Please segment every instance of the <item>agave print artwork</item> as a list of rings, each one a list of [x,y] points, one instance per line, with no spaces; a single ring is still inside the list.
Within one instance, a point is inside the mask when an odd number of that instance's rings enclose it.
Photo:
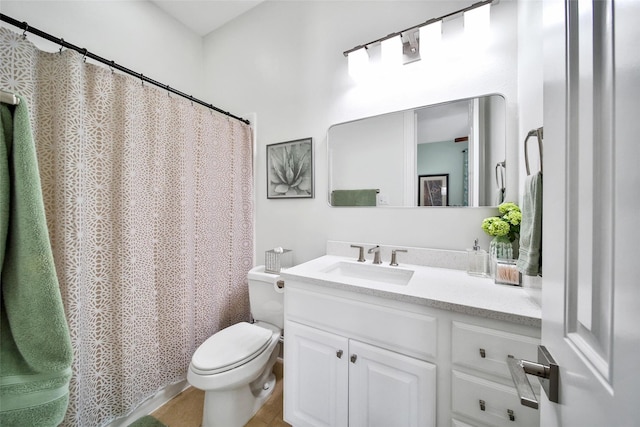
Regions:
[[[313,173],[312,140],[311,138],[304,139],[269,145],[267,147],[267,198],[313,198]]]

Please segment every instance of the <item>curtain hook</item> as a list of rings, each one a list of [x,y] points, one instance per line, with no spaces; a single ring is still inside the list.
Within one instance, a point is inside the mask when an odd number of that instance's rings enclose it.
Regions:
[[[171,97],[170,94],[170,86],[168,85],[166,85],[167,94],[169,98]]]
[[[87,54],[88,52],[86,48],[83,48],[83,62],[87,63],[86,62],[86,60]]]
[[[113,68],[115,64],[116,63],[112,60],[110,62],[110,66],[109,66],[112,76],[114,73],[114,72]]]
[[[191,105],[193,108],[194,104],[193,99],[194,99],[192,95],[190,95],[189,98],[191,101]]]
[[[61,56],[62,52],[64,45],[64,40],[65,39],[61,38],[60,37],[59,41],[60,46],[59,53]]]
[[[141,84],[144,88],[144,76],[141,72],[141,74],[139,74],[139,76],[141,80]]]
[[[28,26],[27,22],[23,22],[24,26],[23,34],[22,35],[23,40],[25,40],[27,37],[27,32],[29,28],[29,24]]]

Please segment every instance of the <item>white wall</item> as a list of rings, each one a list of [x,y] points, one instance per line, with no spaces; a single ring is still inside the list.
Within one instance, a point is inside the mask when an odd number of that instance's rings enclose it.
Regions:
[[[117,63],[136,72],[198,98],[203,98],[203,63],[202,38],[189,30],[150,2],[142,1],[20,1],[2,0],[1,7],[2,13],[52,35],[80,47],[86,48],[97,55]],[[56,51],[60,47],[32,34],[27,34],[27,38],[43,50]],[[2,22],[0,24],[17,32],[22,31],[18,28]],[[214,100],[204,100],[218,106]]]
[[[526,176],[524,157],[523,143],[528,131],[543,126],[543,49],[542,44],[543,36],[542,1],[534,0],[520,0],[518,4],[518,65],[518,97],[520,101],[518,105],[519,127],[518,135],[519,163],[519,177],[518,177],[521,189]],[[528,143],[529,149],[529,160],[531,172],[534,173],[539,170],[539,157],[536,137],[531,137]]]
[[[489,239],[480,228],[481,219],[496,212],[490,208],[330,208],[327,203],[327,167],[326,134],[330,125],[377,114],[457,99],[495,93],[503,94],[507,102],[508,165],[517,165],[517,9],[515,1],[503,0],[491,8],[492,39],[488,47],[469,48],[448,46],[447,53],[461,53],[446,62],[435,62],[425,58],[418,67],[368,86],[358,85],[348,76],[346,59],[341,53],[355,46],[472,4],[474,1],[396,1],[390,2],[348,1],[268,1],[205,38],[205,72],[208,97],[219,100],[238,114],[257,113],[256,204],[257,262],[262,262],[263,252],[277,245],[295,250],[295,263],[324,254],[326,239],[456,249],[468,248],[477,236],[487,248]],[[265,145],[305,137],[313,137],[315,148],[315,200],[266,200],[265,180],[266,170]],[[461,34],[462,19],[446,22],[443,38],[448,41]],[[513,166],[507,175],[510,183],[518,182],[518,172]],[[518,200],[517,189],[514,185],[508,195],[511,200]]]

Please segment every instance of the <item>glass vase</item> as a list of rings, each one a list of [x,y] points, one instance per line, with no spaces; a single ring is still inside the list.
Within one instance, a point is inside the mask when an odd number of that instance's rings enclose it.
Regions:
[[[492,258],[497,259],[514,259],[513,245],[507,236],[495,236],[490,243],[490,250],[489,252]]]
[[[490,274],[492,278],[495,278],[496,267],[496,263],[498,259],[508,260],[514,258],[514,249],[512,243],[507,236],[495,236],[491,241],[489,246],[490,266]]]

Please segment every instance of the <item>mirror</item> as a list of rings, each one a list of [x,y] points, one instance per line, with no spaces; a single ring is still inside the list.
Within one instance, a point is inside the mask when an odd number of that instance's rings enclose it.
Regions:
[[[459,100],[366,118],[330,126],[328,133],[329,185],[329,203],[333,206],[461,206],[496,206],[503,201],[506,189],[505,176],[506,106],[504,97],[499,94]]]

